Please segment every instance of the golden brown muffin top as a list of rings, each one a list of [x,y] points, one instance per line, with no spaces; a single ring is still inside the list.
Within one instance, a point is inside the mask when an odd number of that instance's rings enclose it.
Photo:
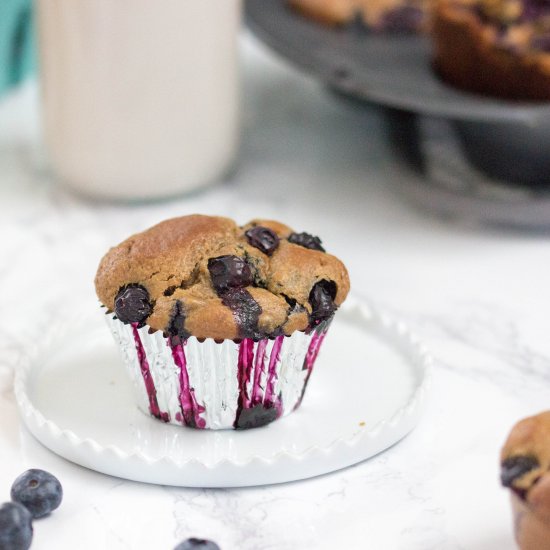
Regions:
[[[504,486],[511,488],[542,520],[550,522],[550,410],[538,415],[524,419],[514,426],[501,452],[501,480]]]
[[[309,329],[329,320],[338,306],[343,302],[349,292],[349,278],[345,267],[340,260],[324,251],[319,239],[306,233],[296,233],[286,225],[271,220],[253,220],[241,228],[228,218],[199,215],[190,215],[164,221],[141,233],[132,236],[110,250],[101,260],[95,279],[96,292],[103,305],[121,321],[162,331],[167,335],[184,339],[191,335],[199,338],[230,339],[271,337]]]

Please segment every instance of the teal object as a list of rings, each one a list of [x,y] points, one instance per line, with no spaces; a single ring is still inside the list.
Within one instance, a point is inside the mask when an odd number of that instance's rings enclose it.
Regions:
[[[0,0],[0,95],[4,94],[7,90],[18,84],[34,71],[36,65],[34,52],[35,48],[34,27],[32,13],[32,0]]]

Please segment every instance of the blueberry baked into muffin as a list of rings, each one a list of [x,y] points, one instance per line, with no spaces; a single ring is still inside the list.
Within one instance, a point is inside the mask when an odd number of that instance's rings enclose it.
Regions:
[[[440,76],[450,84],[468,91],[511,100],[550,100],[550,4],[545,0],[440,0],[434,11],[433,26],[433,36],[435,52],[435,67]]]
[[[369,29],[379,32],[420,32],[428,27],[429,23],[432,0],[288,0],[291,7],[304,15],[327,25],[336,26],[348,25],[359,20]]]
[[[319,238],[305,233],[298,233],[277,221],[255,220],[240,228],[228,218],[193,215],[168,220],[129,238],[109,251],[101,261],[95,280],[97,295],[107,310],[110,327],[122,349],[124,359],[133,378],[141,408],[161,420],[198,428],[246,428],[260,426],[291,412],[300,404],[322,342],[335,312],[349,292],[349,277],[342,262],[325,251]]]
[[[521,550],[550,550],[550,411],[520,421],[512,430],[501,454],[501,481],[504,486],[510,488],[514,513],[516,538]]]

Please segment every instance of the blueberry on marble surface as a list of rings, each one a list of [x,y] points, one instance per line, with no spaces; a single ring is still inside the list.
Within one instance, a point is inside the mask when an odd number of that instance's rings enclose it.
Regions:
[[[189,538],[179,544],[174,550],[220,550],[220,547],[215,543],[211,541],[204,539],[193,538]]]
[[[253,283],[253,277],[250,267],[244,259],[240,257],[232,255],[219,256],[221,257],[211,258],[208,261],[208,267],[213,285],[218,294],[222,294],[229,289],[243,288]]]
[[[321,280],[314,285],[309,296],[309,301],[312,307],[312,312],[310,316],[310,322],[312,326],[316,326],[320,323],[330,318],[337,309],[334,303],[334,299],[336,295],[336,285],[333,281]]]
[[[279,238],[275,232],[266,227],[260,226],[256,226],[246,231],[245,235],[249,244],[258,249],[270,257],[279,245]]]
[[[501,482],[504,487],[512,487],[514,482],[525,474],[534,469],[539,467],[539,463],[537,459],[532,456],[517,455],[506,458],[501,465]]]
[[[61,484],[57,478],[48,472],[38,469],[30,469],[20,475],[14,482],[11,489],[11,499],[21,504],[26,507],[35,519],[36,519],[47,515],[60,506],[63,496],[63,492]]]
[[[16,502],[9,502],[0,506],[0,550],[27,550],[31,545],[33,536],[32,515],[26,507]]]
[[[261,403],[251,408],[242,409],[237,419],[236,425],[235,427],[240,430],[250,429],[264,426],[276,420],[277,418],[277,410],[273,407],[265,407]]]
[[[124,323],[142,323],[152,313],[152,307],[149,298],[149,293],[142,285],[129,285],[122,288],[117,295],[115,299],[115,312],[118,319]]]
[[[325,250],[322,245],[322,242],[320,238],[304,232],[300,233],[293,233],[288,237],[288,241],[292,243],[303,247],[309,249],[325,252]]]

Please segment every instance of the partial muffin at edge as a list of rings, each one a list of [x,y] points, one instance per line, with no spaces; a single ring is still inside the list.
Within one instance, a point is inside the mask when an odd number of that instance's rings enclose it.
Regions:
[[[522,420],[514,426],[501,452],[501,480],[503,485],[511,490],[511,501],[514,519],[515,538],[521,550],[550,550],[550,411]]]

